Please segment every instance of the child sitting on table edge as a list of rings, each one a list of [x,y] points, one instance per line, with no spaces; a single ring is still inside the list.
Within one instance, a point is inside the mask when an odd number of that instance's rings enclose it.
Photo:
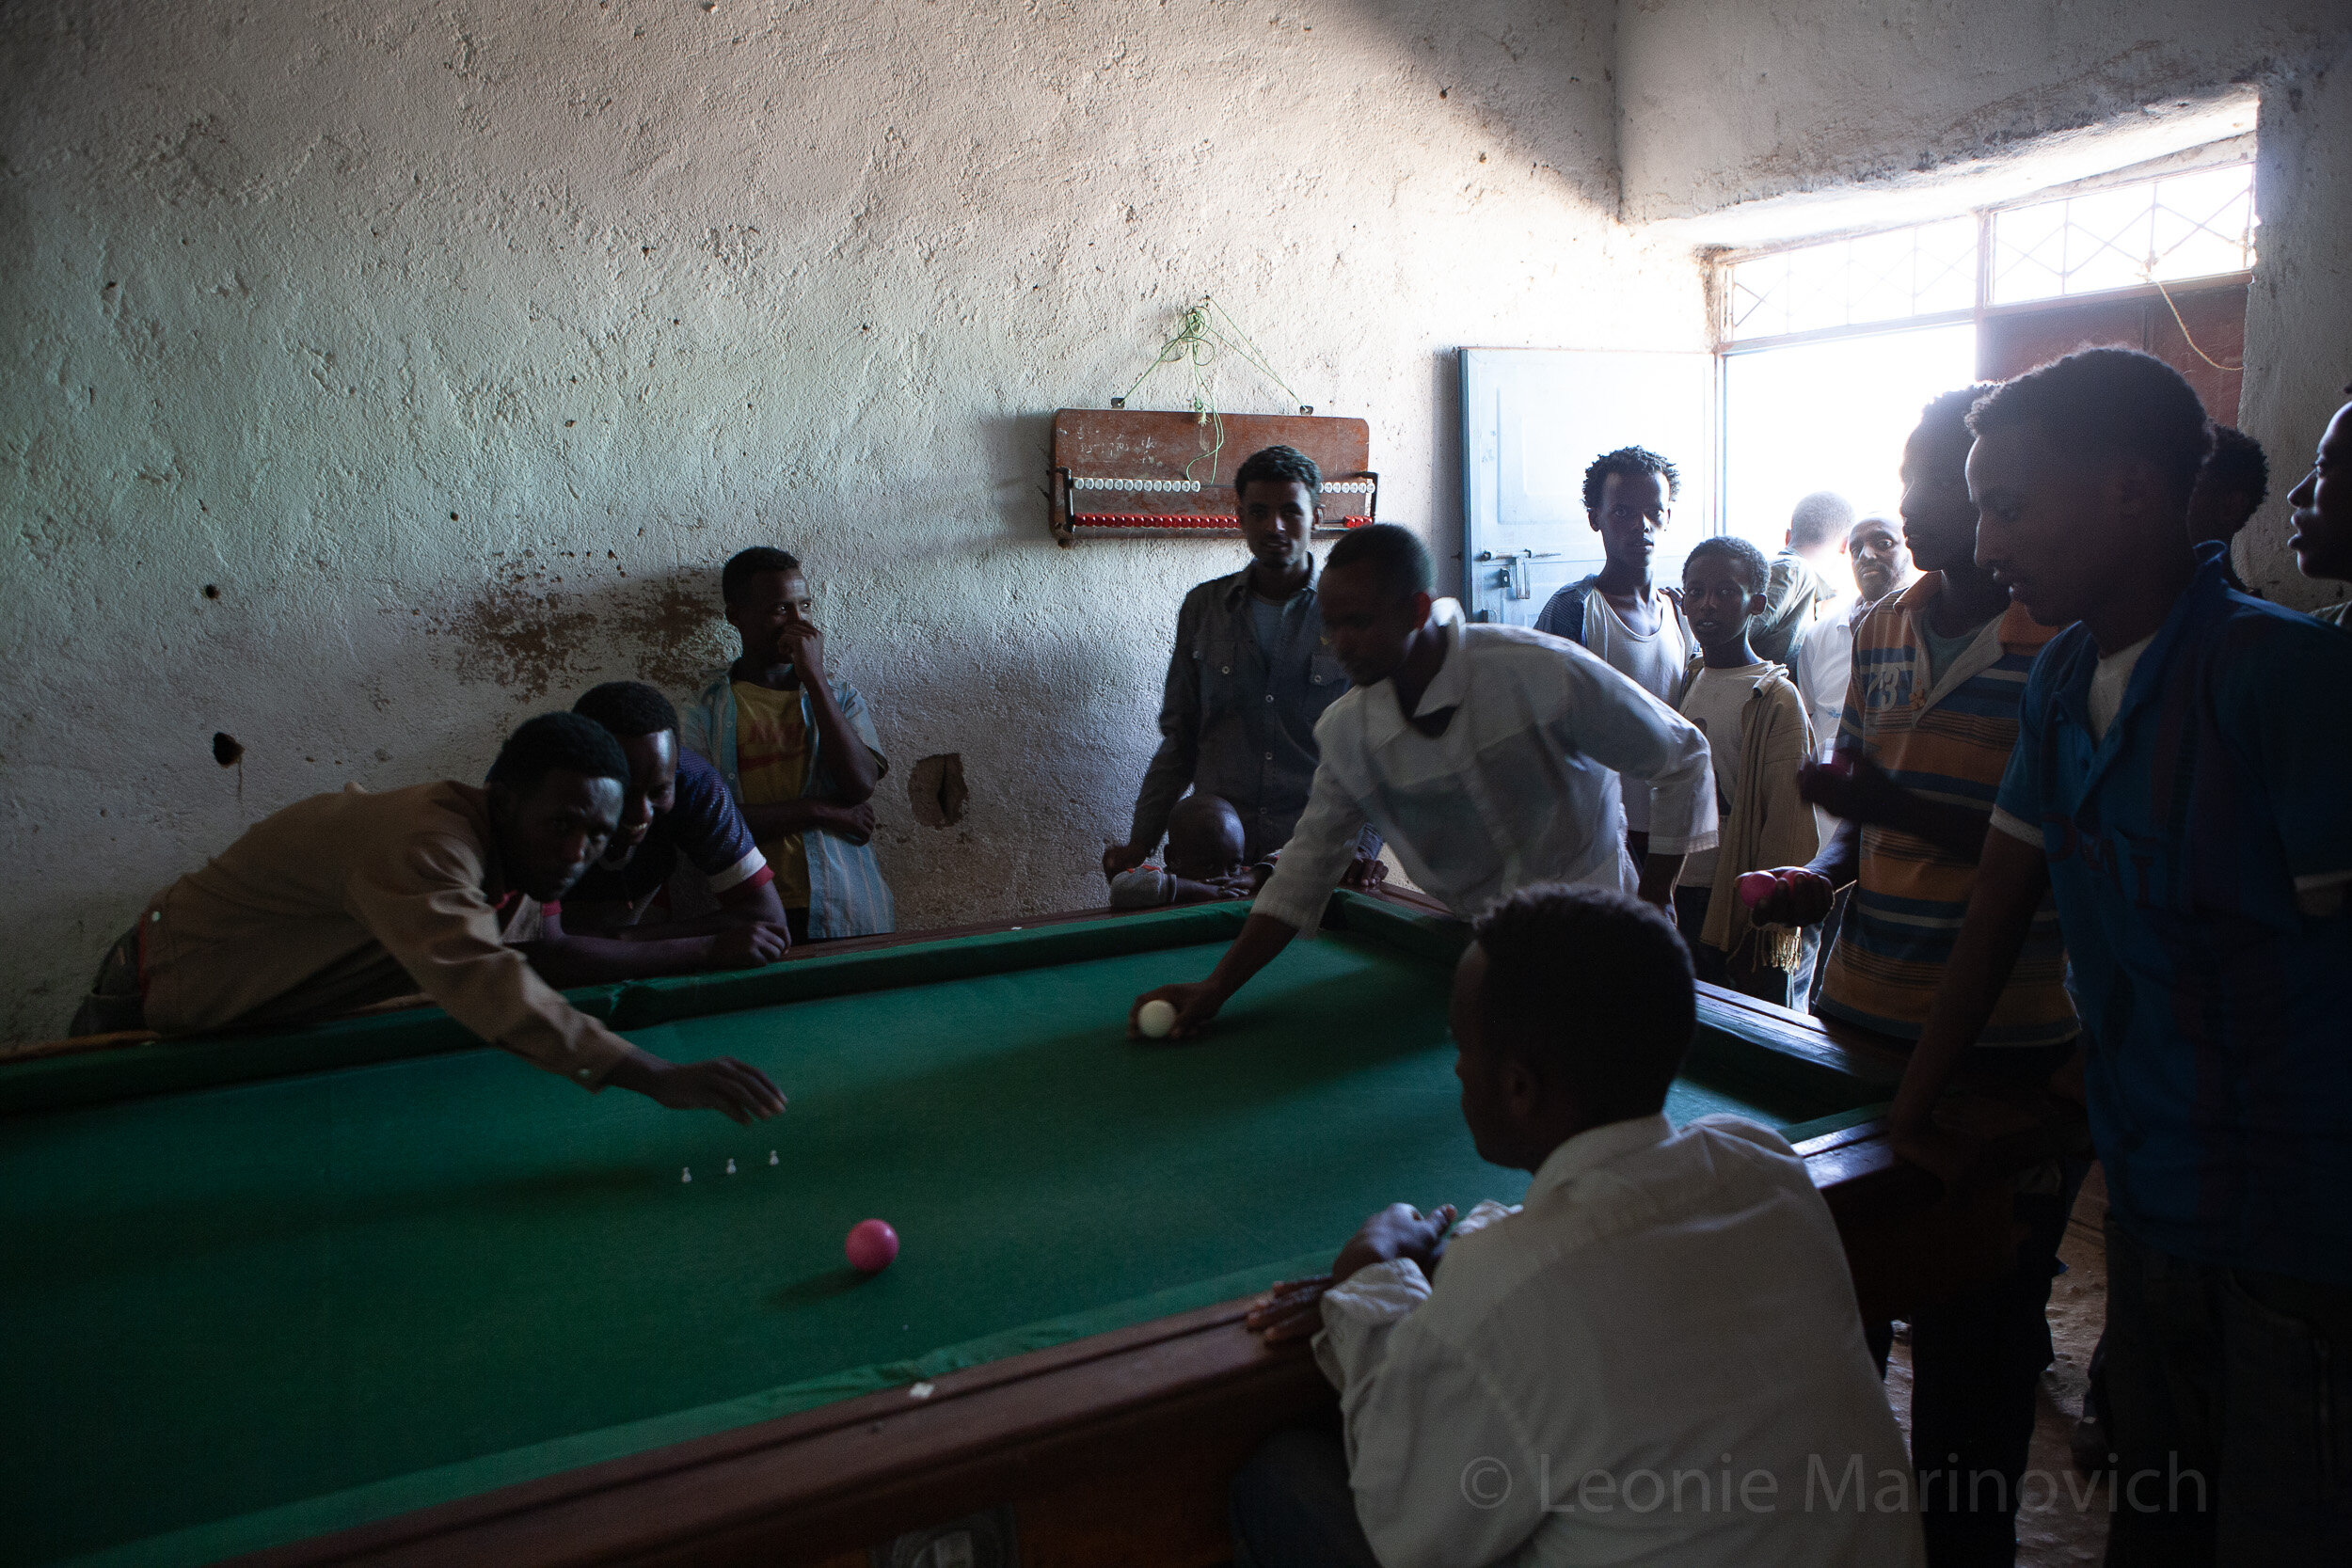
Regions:
[[[1115,910],[1134,910],[1250,897],[1255,891],[1253,875],[1246,861],[1246,832],[1237,810],[1221,796],[1195,792],[1184,797],[1170,812],[1164,863],[1139,864],[1110,879],[1110,906]]]
[[[721,574],[726,618],[739,633],[742,654],[733,665],[713,673],[695,701],[681,713],[681,740],[717,768],[771,868],[794,943],[887,933],[895,929],[895,903],[870,843],[876,820],[869,798],[887,767],[864,698],[857,689],[827,674],[822,633],[812,619],[813,598],[799,559],[780,549],[754,546],[729,559]]]
[[[1674,895],[1676,919],[1693,954],[1697,976],[1782,1006],[1792,1006],[1791,979],[1804,969],[1804,937],[1799,927],[1756,924],[1734,890],[1742,873],[1807,862],[1819,850],[1819,822],[1797,790],[1798,768],[1812,752],[1812,732],[1802,694],[1782,666],[1758,658],[1749,640],[1750,627],[1768,604],[1769,565],[1756,546],[1733,536],[1714,536],[1699,542],[1686,560],[1682,603],[1702,653],[1692,661],[1675,706],[1708,737],[1720,806],[1720,845],[1688,856]]]

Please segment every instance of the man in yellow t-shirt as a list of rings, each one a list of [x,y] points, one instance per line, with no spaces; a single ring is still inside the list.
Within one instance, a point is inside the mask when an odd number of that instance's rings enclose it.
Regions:
[[[757,547],[732,557],[722,573],[727,617],[741,638],[742,657],[713,678],[683,718],[684,740],[719,769],[771,869],[795,942],[889,932],[896,927],[894,903],[870,843],[875,818],[869,797],[887,767],[861,693],[825,672],[822,635],[813,621],[811,594],[799,560],[780,549]]]
[[[798,683],[786,690],[737,678],[729,683],[736,705],[738,774],[742,805],[748,815],[764,807],[786,807],[802,800],[808,778],[809,746]],[[810,886],[802,831],[771,836],[754,830],[762,853],[775,870],[778,895],[787,911],[807,911]],[[778,814],[760,813],[772,825]],[[866,813],[870,821],[870,805],[852,809]]]

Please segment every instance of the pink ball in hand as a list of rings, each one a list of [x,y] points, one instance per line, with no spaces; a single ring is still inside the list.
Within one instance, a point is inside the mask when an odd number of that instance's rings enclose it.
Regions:
[[[1742,904],[1753,911],[1772,895],[1779,884],[1772,872],[1764,870],[1756,870],[1741,875],[1737,880],[1736,891]]]
[[[852,1267],[864,1274],[878,1273],[893,1261],[899,1251],[899,1239],[892,1227],[881,1219],[868,1219],[859,1223],[849,1231],[845,1243],[845,1254]]]

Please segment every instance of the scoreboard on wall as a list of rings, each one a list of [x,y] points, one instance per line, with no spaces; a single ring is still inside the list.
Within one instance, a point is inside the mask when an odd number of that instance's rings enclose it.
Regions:
[[[1324,475],[1321,531],[1333,531],[1368,525],[1375,519],[1378,476],[1369,468],[1369,424],[1361,419],[1311,416],[1229,415],[1118,409],[1059,409],[1054,419],[1050,467],[1051,527],[1064,546],[1084,536],[1236,533],[1232,473],[1249,454],[1272,445],[1290,445],[1314,461]]]

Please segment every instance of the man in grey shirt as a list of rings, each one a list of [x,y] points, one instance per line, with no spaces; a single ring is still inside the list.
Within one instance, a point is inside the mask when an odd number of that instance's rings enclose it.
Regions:
[[[1349,688],[1346,676],[1325,641],[1317,600],[1318,564],[1309,549],[1309,532],[1319,515],[1321,475],[1313,461],[1286,445],[1253,453],[1234,472],[1237,519],[1252,560],[1243,571],[1196,585],[1183,600],[1159,719],[1162,738],[1138,793],[1127,842],[1107,846],[1102,861],[1105,875],[1114,878],[1144,862],[1162,839],[1172,808],[1188,787],[1225,798],[1241,816],[1248,861],[1259,862],[1287,842],[1308,799],[1318,757],[1314,727],[1325,709]],[[1376,863],[1380,839],[1367,830],[1351,881],[1360,881]]]

